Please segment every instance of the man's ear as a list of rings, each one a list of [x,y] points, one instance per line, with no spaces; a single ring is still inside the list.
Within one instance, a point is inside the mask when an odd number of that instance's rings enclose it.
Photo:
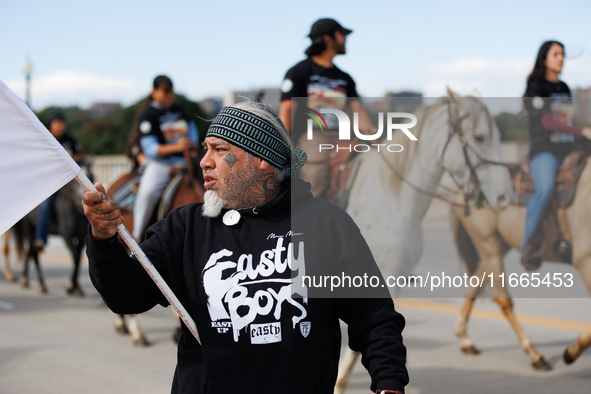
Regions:
[[[258,168],[262,170],[266,170],[270,165],[267,161],[260,159],[258,160],[260,160]]]

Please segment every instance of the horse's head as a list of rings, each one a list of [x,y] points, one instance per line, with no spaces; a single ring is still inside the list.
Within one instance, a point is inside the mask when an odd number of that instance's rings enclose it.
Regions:
[[[449,90],[450,96],[441,100],[447,101],[448,112],[449,130],[442,154],[442,164],[456,184],[461,188],[467,198],[477,199],[482,193],[492,208],[501,209],[507,206],[513,197],[509,171],[503,162],[500,145],[500,133],[492,117],[484,103],[478,97],[460,97]]]
[[[72,179],[69,183],[65,185],[61,192],[69,200],[68,204],[73,204],[77,210],[83,213],[81,202],[84,194],[85,190],[76,179]],[[92,157],[83,161],[77,162],[81,169],[84,174],[93,182],[94,178],[91,169]]]

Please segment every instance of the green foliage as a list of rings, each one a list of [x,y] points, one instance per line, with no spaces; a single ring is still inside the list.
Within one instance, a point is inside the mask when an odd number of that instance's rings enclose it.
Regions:
[[[514,140],[523,141],[529,139],[528,126],[528,122],[525,116],[521,115],[504,112],[494,117],[494,119],[501,134],[501,140]]]
[[[124,153],[134,122],[145,102],[145,98],[125,108],[113,110],[101,117],[93,117],[91,113],[76,106],[70,107],[48,107],[37,113],[41,122],[47,127],[53,114],[59,111],[63,113],[66,119],[67,127],[67,132],[79,141],[85,151],[89,154],[101,155],[120,154]],[[203,111],[198,103],[190,100],[183,95],[177,95],[176,102],[181,105],[189,118],[195,122],[199,131],[201,142],[204,138],[210,123],[202,119],[209,119],[210,115]]]
[[[85,123],[80,133],[75,136],[87,153],[92,154],[119,154],[124,151],[127,141],[126,134],[122,128],[121,124],[116,120],[110,119],[106,118],[96,118]]]

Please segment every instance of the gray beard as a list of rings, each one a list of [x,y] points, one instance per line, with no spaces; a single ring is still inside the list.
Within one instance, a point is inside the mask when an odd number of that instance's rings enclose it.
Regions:
[[[211,190],[207,190],[204,195],[204,203],[202,207],[202,216],[214,218],[219,216],[222,210],[226,204],[226,201],[220,197],[216,191]]]

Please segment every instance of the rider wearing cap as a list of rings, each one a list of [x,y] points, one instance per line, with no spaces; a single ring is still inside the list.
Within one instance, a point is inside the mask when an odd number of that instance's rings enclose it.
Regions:
[[[329,188],[330,170],[329,160],[334,164],[346,162],[351,152],[347,149],[331,150],[319,151],[319,144],[329,144],[336,146],[340,143],[350,143],[350,141],[338,141],[338,123],[335,115],[325,114],[327,130],[314,129],[314,140],[308,140],[305,134],[306,125],[302,122],[306,119],[303,114],[306,108],[318,111],[322,108],[331,108],[343,111],[347,109],[352,113],[358,112],[360,131],[365,134],[373,133],[373,128],[359,98],[354,80],[349,75],[338,68],[333,62],[334,56],[346,53],[346,37],[353,31],[344,27],[334,19],[325,18],[317,20],[312,26],[309,35],[312,42],[305,52],[308,57],[288,70],[281,87],[282,94],[279,114],[291,136],[293,142],[298,144],[308,154],[308,163],[303,169],[302,178],[311,183],[313,196],[325,199]],[[292,124],[292,113],[295,113],[296,124]]]

